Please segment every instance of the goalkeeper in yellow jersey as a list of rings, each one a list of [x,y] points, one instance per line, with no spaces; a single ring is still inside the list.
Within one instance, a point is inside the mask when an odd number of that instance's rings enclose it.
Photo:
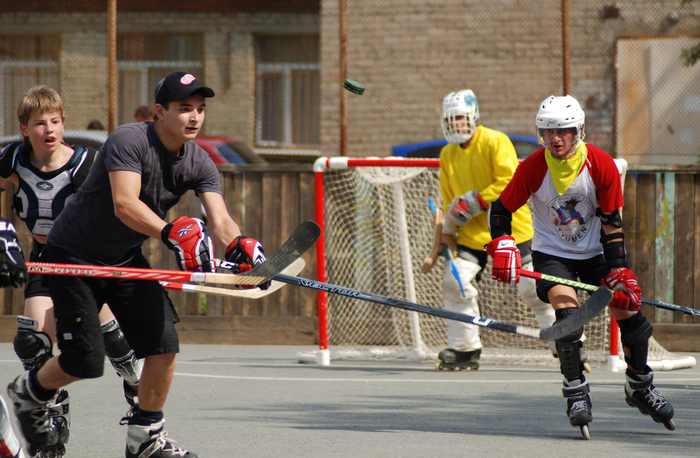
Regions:
[[[444,307],[448,310],[480,317],[477,300],[478,292],[473,283],[481,278],[481,272],[487,262],[487,254],[483,247],[491,241],[488,224],[487,212],[490,204],[497,199],[511,179],[519,162],[514,147],[509,138],[504,133],[478,125],[479,111],[476,95],[470,90],[449,93],[444,99],[442,113],[442,129],[449,144],[442,149],[440,155],[440,183],[445,215],[443,225],[441,240],[452,252],[461,283],[461,287],[446,262],[443,277],[443,295]],[[482,346],[477,325],[448,320],[448,348],[439,353],[439,368],[478,368]],[[524,205],[513,214],[512,233],[522,256],[523,268],[532,269],[530,244],[533,234],[531,213]],[[556,318],[550,307],[538,299],[534,280],[522,278],[517,286],[520,297],[529,309],[533,311],[541,328],[552,326]],[[553,343],[549,347],[556,353]]]

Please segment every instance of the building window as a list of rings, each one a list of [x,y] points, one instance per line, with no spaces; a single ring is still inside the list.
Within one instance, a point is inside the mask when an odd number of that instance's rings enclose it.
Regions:
[[[45,85],[58,90],[58,61],[60,45],[60,37],[53,35],[0,35],[0,89],[2,109],[0,113],[0,129],[3,136],[19,134],[19,126],[16,114],[17,104],[30,88],[39,85]]]
[[[257,146],[288,147],[320,147],[319,123],[320,99],[320,74],[319,39],[317,35],[309,36],[276,36],[258,35],[256,40],[256,142]]]
[[[156,85],[162,78],[175,71],[184,71],[189,72],[202,79],[203,41],[201,35],[191,34],[140,34],[119,34],[117,38],[117,64],[118,68],[117,107],[117,115],[118,125],[134,121],[133,116],[135,109],[143,104],[154,108],[154,90]]]

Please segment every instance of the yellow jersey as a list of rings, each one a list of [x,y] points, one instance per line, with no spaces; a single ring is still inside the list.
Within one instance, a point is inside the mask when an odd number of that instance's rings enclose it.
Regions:
[[[467,148],[463,149],[460,145],[447,144],[440,152],[440,182],[445,214],[453,199],[475,189],[489,206],[497,199],[510,181],[518,165],[518,160],[513,144],[504,133],[479,125]],[[464,226],[458,228],[457,243],[475,250],[483,250],[484,245],[491,241],[488,225],[488,212],[481,212]],[[523,206],[513,213],[512,235],[518,245],[533,238],[532,217],[527,206]]]

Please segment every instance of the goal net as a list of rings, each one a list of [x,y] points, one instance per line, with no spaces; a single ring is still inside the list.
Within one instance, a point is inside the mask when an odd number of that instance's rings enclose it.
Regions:
[[[423,159],[374,159],[322,158],[317,161],[315,171],[322,174],[322,180],[317,179],[317,205],[322,205],[324,240],[319,241],[320,256],[325,255],[325,281],[357,290],[442,308],[442,261],[425,275],[420,270],[433,245],[433,217],[428,201],[432,198],[438,206],[442,205],[439,184],[439,160]],[[418,361],[436,361],[438,352],[447,347],[447,327],[444,319],[332,294],[325,296],[327,317],[319,320],[328,339],[325,359],[368,358],[407,358]],[[559,365],[544,341],[481,327],[480,334],[483,345],[482,362],[488,364]],[[479,292],[480,316],[511,324],[538,327],[534,316],[519,299],[516,288],[491,280],[489,262],[480,280],[473,283]],[[591,363],[607,364],[611,370],[618,370],[622,358],[610,357],[610,318],[605,311],[585,326],[585,347]],[[695,361],[666,351],[652,337],[649,356],[650,365],[657,370],[692,366]],[[300,362],[321,361],[320,353],[299,353]],[[583,302],[588,295],[580,291],[579,298]]]

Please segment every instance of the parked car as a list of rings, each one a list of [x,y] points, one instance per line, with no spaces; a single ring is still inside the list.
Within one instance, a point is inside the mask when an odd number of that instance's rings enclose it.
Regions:
[[[267,161],[260,156],[248,145],[244,142],[232,137],[211,137],[203,136],[195,138],[195,142],[207,152],[215,164],[267,164]]]
[[[216,164],[265,164],[268,162],[258,155],[245,143],[233,137],[201,136],[203,137],[197,137],[194,141],[207,152],[212,160]],[[108,135],[107,131],[95,130],[82,130],[78,131],[64,131],[64,142],[69,145],[81,145],[93,147],[99,149],[107,139]],[[19,141],[20,137],[19,135],[0,137],[0,149],[10,143]]]
[[[441,150],[448,142],[444,139],[440,139],[426,142],[412,143],[392,146],[393,155],[411,158],[438,158]],[[541,147],[536,138],[530,136],[508,135],[515,148],[518,159],[522,160]]]

